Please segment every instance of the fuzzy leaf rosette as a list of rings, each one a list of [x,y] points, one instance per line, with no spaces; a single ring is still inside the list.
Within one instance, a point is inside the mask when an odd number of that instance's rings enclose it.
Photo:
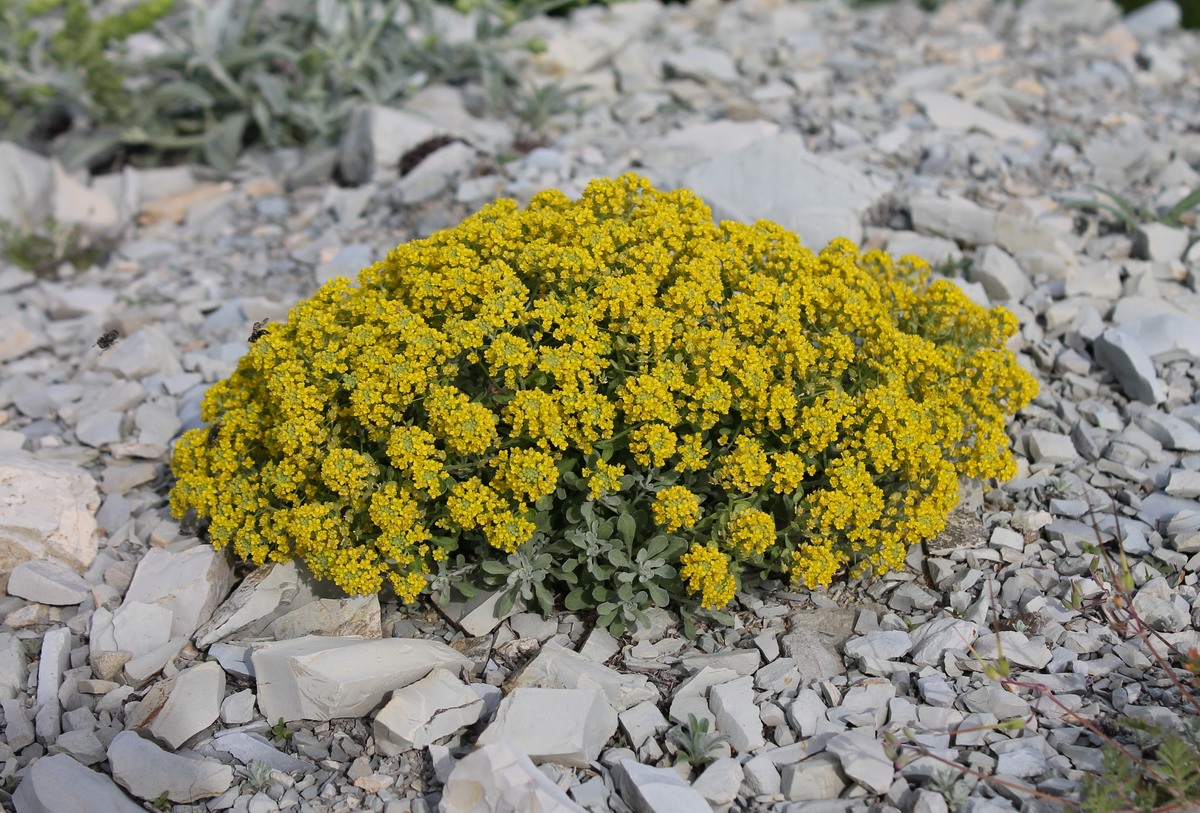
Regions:
[[[939,533],[957,500],[959,477],[1008,478],[1015,473],[1004,422],[1034,396],[1036,384],[1004,346],[1017,327],[1010,312],[976,306],[950,281],[932,278],[922,259],[859,251],[842,238],[816,253],[777,223],[713,223],[710,209],[690,191],[658,192],[642,177],[594,180],[577,201],[557,191],[540,192],[524,210],[511,200],[496,201],[454,228],[400,246],[357,278],[332,280],[253,343],[234,373],[208,390],[201,412],[211,427],[186,432],[174,448],[172,511],[207,518],[210,541],[256,563],[298,559],[351,594],[375,592],[386,583],[409,602],[450,571],[489,579],[545,606],[565,595],[568,608],[597,608],[603,620],[626,618],[655,603],[724,607],[748,572],[783,576],[795,586],[825,586],[841,573],[855,577],[901,568],[909,545]]]

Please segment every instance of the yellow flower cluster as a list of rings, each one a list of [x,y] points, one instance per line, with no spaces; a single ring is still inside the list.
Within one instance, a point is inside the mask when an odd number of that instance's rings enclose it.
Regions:
[[[652,510],[655,522],[669,532],[693,527],[701,515],[699,498],[693,493],[683,486],[668,486],[657,494],[652,505]]]
[[[404,601],[415,598],[450,549],[490,559],[570,527],[587,499],[605,511],[647,517],[689,550],[678,560],[677,598],[684,589],[712,608],[728,603],[745,568],[786,573],[796,585],[826,585],[839,574],[881,573],[901,566],[908,546],[940,531],[956,499],[959,477],[1004,478],[1014,473],[1004,421],[1033,397],[1037,387],[1004,346],[1017,328],[1011,313],[975,306],[949,281],[932,280],[924,261],[859,250],[845,239],[814,252],[776,223],[714,223],[709,209],[689,191],[660,192],[635,175],[592,182],[578,201],[554,191],[537,194],[527,208],[499,200],[452,229],[399,246],[352,281],[335,278],[252,344],[233,375],[209,389],[201,410],[210,427],[186,432],[174,449],[172,511],[208,517],[211,541],[255,562],[296,558],[351,593],[378,590],[386,579]],[[639,545],[659,529],[638,528]]]
[[[729,571],[729,558],[713,544],[696,544],[691,547],[688,552],[682,555],[680,574],[689,592],[699,597],[701,605],[706,608],[715,609],[725,606],[733,597],[736,591],[736,582],[734,576]]]
[[[621,478],[625,473],[625,466],[618,464],[609,464],[602,460],[597,460],[589,467],[584,467],[583,471],[589,490],[590,499],[598,499],[606,494],[619,492],[621,488]]]
[[[775,542],[776,530],[774,521],[770,515],[760,510],[751,508],[744,508],[733,513],[726,526],[729,544],[739,557],[746,558],[762,554]]]

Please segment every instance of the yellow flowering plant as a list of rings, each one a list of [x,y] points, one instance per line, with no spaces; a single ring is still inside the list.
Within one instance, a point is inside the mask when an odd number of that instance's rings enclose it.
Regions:
[[[1017,327],[1010,312],[973,305],[951,281],[932,278],[924,260],[860,251],[842,238],[816,253],[774,222],[713,224],[710,210],[689,191],[660,192],[640,177],[593,180],[578,200],[547,190],[522,210],[511,200],[496,201],[456,227],[398,247],[352,281],[335,278],[256,340],[233,374],[206,393],[201,414],[213,427],[187,431],[174,448],[172,511],[207,518],[210,541],[256,563],[301,558],[315,574],[354,594],[390,587],[407,603],[434,585],[471,581],[505,589],[505,607],[519,598],[549,611],[558,599],[570,609],[595,609],[601,622],[618,631],[653,605],[724,607],[749,573],[782,575],[794,586],[823,587],[840,574],[857,577],[901,568],[909,545],[938,533],[957,499],[959,477],[1008,478],[1015,473],[1004,422],[1034,396],[1036,384],[1004,346]]]

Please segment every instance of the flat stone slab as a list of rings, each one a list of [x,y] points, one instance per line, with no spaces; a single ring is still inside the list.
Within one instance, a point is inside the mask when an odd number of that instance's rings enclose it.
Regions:
[[[748,223],[761,219],[771,220],[798,234],[806,245],[817,252],[835,237],[845,237],[857,243],[862,240],[862,214],[891,190],[887,183],[828,157],[810,153],[799,134],[782,133],[756,140],[740,149],[716,155],[690,169],[683,179],[685,184],[711,206],[716,219],[730,219]]]
[[[86,569],[96,556],[98,548],[96,510],[101,506],[96,482],[86,470],[74,466],[31,461],[6,455],[0,458],[0,574],[10,573],[18,564],[30,560],[53,559],[77,570]]]
[[[659,691],[642,675],[630,675],[622,674],[573,651],[554,643],[546,643],[533,659],[506,682],[511,687],[585,689],[600,689],[614,708],[623,711],[645,701],[658,701]]]
[[[9,577],[7,589],[9,594],[47,605],[68,606],[79,604],[90,595],[91,586],[73,570],[62,564],[51,560],[40,560],[23,562],[15,567]]]
[[[380,706],[387,694],[423,678],[437,667],[455,671],[471,666],[468,660],[445,644],[436,641],[398,638],[372,640],[335,637],[306,636],[298,639],[270,644],[257,649],[251,657],[258,687],[257,696],[260,709],[268,721],[327,720],[339,717],[364,717]]]
[[[126,602],[139,602],[158,605],[172,611],[171,637],[191,636],[201,624],[210,618],[214,610],[229,592],[233,582],[233,573],[227,553],[214,550],[211,545],[202,544],[177,552],[166,548],[151,548],[139,563],[125,598]]]
[[[615,734],[618,723],[617,713],[600,690],[592,689],[561,689],[517,688],[502,700],[495,718],[478,740],[481,745],[509,740],[537,763],[548,762],[582,768],[598,758],[610,738]]]
[[[481,697],[449,671],[439,668],[433,670],[424,678],[395,691],[391,698],[375,717],[373,727],[377,748],[386,755],[393,756],[414,748],[423,748],[474,723],[480,718],[485,704]]]
[[[128,797],[108,775],[88,769],[66,753],[37,758],[13,794],[12,801],[18,813],[128,813],[144,813],[144,808]]]
[[[161,682],[150,688],[143,698],[129,714],[126,722],[131,728],[144,730],[147,734],[175,749],[217,720],[225,689],[225,673],[218,663],[209,661],[188,668],[169,680]]]
[[[131,731],[124,731],[117,734],[108,748],[108,757],[114,779],[134,796],[150,802],[165,792],[169,800],[180,804],[220,795],[230,788],[233,781],[233,768],[212,760],[197,760],[167,752],[152,742]]]
[[[615,783],[622,799],[637,813],[711,813],[712,808],[706,799],[675,771],[669,768],[659,768],[642,764],[630,759],[623,759],[617,765],[614,772]]]
[[[481,746],[459,761],[454,767],[445,782],[440,809],[441,813],[587,813],[584,809],[570,799],[567,794],[537,768],[527,755],[511,742],[498,742]]]

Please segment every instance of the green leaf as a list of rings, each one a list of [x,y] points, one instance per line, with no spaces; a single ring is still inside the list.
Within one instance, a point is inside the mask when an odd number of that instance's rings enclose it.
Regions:
[[[220,124],[209,132],[203,146],[204,159],[214,168],[225,173],[231,172],[236,166],[242,147],[242,141],[248,118],[247,113],[237,113],[228,117]]]
[[[654,607],[667,607],[669,603],[669,595],[665,589],[655,582],[650,582],[645,584]]]
[[[622,569],[629,568],[631,563],[624,551],[618,548],[613,548],[608,551],[607,557],[609,562],[616,567]]]
[[[578,587],[569,592],[564,600],[564,607],[569,611],[576,612],[580,610],[585,609],[588,605],[584,597],[584,588]]]
[[[116,149],[124,143],[124,139],[118,133],[102,130],[84,138],[72,139],[60,154],[60,159],[65,169],[74,170],[88,167]]]
[[[668,538],[664,535],[660,534],[653,537],[645,543],[644,551],[648,558],[660,558],[666,550],[668,546]]]
[[[507,575],[512,572],[512,568],[502,562],[488,559],[482,562],[480,566],[484,572],[494,575]]]
[[[518,593],[518,589],[514,588],[506,591],[501,597],[497,605],[497,612],[500,617],[506,617],[511,613],[515,604]]]
[[[617,528],[626,545],[632,545],[636,534],[637,526],[633,515],[624,510],[619,516],[617,522]]]
[[[1178,202],[1165,213],[1160,220],[1164,224],[1170,226],[1174,226],[1178,224],[1180,218],[1190,210],[1200,205],[1200,187],[1198,187]]]
[[[539,582],[534,585],[534,592],[544,616],[550,615],[554,610],[554,599],[544,583]]]

